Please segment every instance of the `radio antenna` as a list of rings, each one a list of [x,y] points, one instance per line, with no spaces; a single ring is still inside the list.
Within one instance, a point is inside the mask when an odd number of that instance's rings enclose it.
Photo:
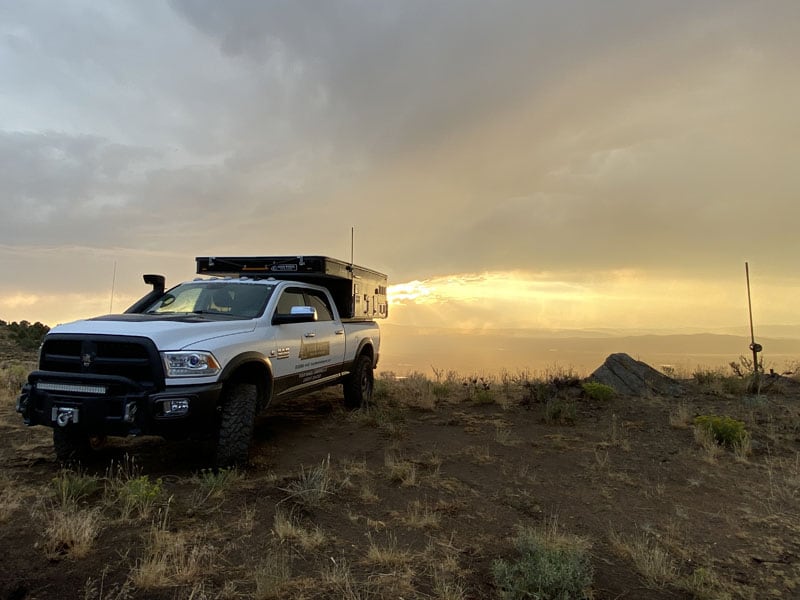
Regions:
[[[113,303],[115,282],[117,262],[115,259],[113,266],[112,280],[110,300],[109,313],[113,313]]]
[[[350,263],[351,267],[351,269],[354,263],[354,227],[351,227],[351,259]]]

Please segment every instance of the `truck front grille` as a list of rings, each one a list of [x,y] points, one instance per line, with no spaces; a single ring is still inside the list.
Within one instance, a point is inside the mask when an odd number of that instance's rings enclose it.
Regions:
[[[164,373],[159,353],[150,339],[130,336],[51,334],[46,337],[41,350],[40,361],[40,369],[45,371],[83,374],[121,376],[132,380],[146,388],[163,388]]]

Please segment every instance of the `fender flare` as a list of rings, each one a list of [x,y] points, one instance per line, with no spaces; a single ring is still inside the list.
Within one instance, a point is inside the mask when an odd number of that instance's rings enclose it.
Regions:
[[[346,371],[350,372],[354,363],[359,356],[366,352],[368,352],[371,357],[374,369],[377,365],[377,361],[378,357],[375,351],[375,345],[372,337],[366,337],[361,340],[356,351],[353,356],[352,361],[348,361]]]
[[[263,388],[264,396],[263,395],[264,405],[268,404],[273,395],[274,377],[271,362],[268,357],[258,352],[252,351],[239,354],[227,363],[219,376],[218,381],[223,384],[227,383],[240,368],[248,364],[257,364],[266,369],[266,377],[262,385],[258,386]]]

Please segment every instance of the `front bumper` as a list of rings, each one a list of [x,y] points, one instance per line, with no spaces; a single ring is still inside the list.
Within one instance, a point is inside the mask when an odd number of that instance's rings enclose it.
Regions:
[[[66,373],[47,371],[35,371],[30,374],[17,400],[16,410],[21,414],[26,425],[39,425],[76,428],[92,436],[160,435],[166,437],[182,437],[190,434],[211,432],[216,427],[218,402],[222,387],[220,383],[176,387],[159,390],[147,388],[128,378],[107,375]]]

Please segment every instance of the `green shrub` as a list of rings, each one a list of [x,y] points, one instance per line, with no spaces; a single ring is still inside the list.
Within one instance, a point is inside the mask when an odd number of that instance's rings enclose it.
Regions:
[[[203,469],[194,479],[198,484],[205,498],[218,498],[222,496],[226,490],[242,479],[243,475],[233,467],[229,469]]]
[[[725,416],[707,415],[702,415],[694,418],[694,424],[699,427],[704,429],[711,433],[718,444],[730,447],[742,444],[749,435],[745,428],[745,423]]]
[[[572,424],[575,420],[576,412],[574,403],[568,401],[561,398],[552,398],[547,400],[544,406],[544,421],[547,423]]]
[[[585,394],[591,399],[599,401],[610,401],[615,395],[615,389],[608,385],[596,382],[583,382],[581,386]]]
[[[49,330],[49,327],[37,321],[38,322],[32,324],[24,320],[19,322],[4,323],[10,333],[12,338],[21,349],[31,351],[38,349],[44,337]]]
[[[56,504],[65,510],[75,507],[83,500],[91,496],[100,489],[100,481],[96,477],[85,474],[79,471],[63,470],[51,480],[51,488],[56,499]]]
[[[501,559],[493,561],[492,572],[502,600],[528,599],[545,600],[579,600],[587,596],[587,590],[592,583],[593,571],[585,543],[578,538],[538,531],[523,527],[515,537],[514,544],[519,556],[512,562]]]
[[[147,475],[139,475],[126,478],[119,477],[109,480],[106,489],[107,501],[117,507],[122,519],[129,519],[135,514],[140,518],[146,518],[150,516],[157,501],[163,492],[162,480],[151,481]]]

